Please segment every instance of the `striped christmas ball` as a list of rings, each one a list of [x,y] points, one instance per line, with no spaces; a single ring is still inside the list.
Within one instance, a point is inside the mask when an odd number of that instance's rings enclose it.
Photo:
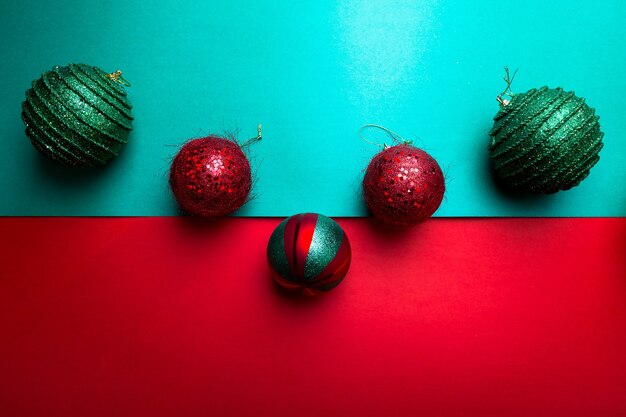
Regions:
[[[489,150],[493,169],[500,182],[512,189],[547,194],[569,189],[577,185],[589,175],[590,170],[598,161],[603,137],[595,110],[585,103],[585,99],[578,97],[572,92],[566,92],[561,88],[552,89],[545,87],[518,94],[514,94],[509,102],[504,101],[502,107],[494,118],[494,125],[490,132],[491,139]]]
[[[347,273],[351,262],[351,247],[347,236],[341,227],[333,220],[323,215],[310,213],[305,213],[292,216],[280,223],[273,232],[268,243],[267,254],[268,262],[273,276],[277,283],[288,290],[300,291],[307,295],[314,295],[329,291],[339,285]]]
[[[124,145],[132,128],[131,106],[123,85],[129,85],[121,77],[121,71],[109,74],[96,67],[83,64],[71,64],[64,67],[55,67],[50,71],[46,71],[39,79],[32,81],[32,87],[26,91],[26,98],[22,105],[22,119],[26,127],[26,134],[35,148],[47,157],[61,164],[71,166],[93,166],[105,164],[109,160],[118,155]]]

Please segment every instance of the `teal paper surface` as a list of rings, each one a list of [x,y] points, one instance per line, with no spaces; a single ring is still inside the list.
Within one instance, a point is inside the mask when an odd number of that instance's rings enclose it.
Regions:
[[[626,2],[621,0],[573,1],[455,1],[451,0],[363,1],[141,1],[137,0],[75,1],[12,0],[0,2],[0,124],[2,132],[0,159],[0,215],[173,215],[178,212],[166,182],[170,160],[184,141],[207,134],[238,130],[241,141],[256,135],[256,124],[263,123],[264,140],[250,147],[256,178],[252,200],[236,214],[247,216],[285,216],[310,210],[332,216],[355,216],[367,214],[359,193],[363,171],[378,148],[359,138],[359,127],[370,122],[386,126],[433,154],[447,174],[447,193],[436,216],[626,216],[626,117],[624,109],[626,54]],[[545,85],[573,90],[596,109],[606,138],[600,161],[580,187],[551,196],[514,196],[498,188],[491,177],[487,155],[488,133],[498,107],[494,97],[503,90],[503,65],[520,69],[512,90],[521,91]],[[45,160],[31,147],[20,118],[20,106],[30,82],[54,65],[89,63],[110,72],[121,69],[132,85],[128,90],[136,122],[127,147],[106,167],[88,170],[63,168]],[[382,132],[364,131],[368,140],[390,143]]]

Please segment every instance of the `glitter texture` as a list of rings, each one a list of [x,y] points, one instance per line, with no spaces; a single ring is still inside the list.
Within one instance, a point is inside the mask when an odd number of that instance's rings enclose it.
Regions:
[[[349,241],[347,236],[341,227],[331,219],[322,215],[311,213],[305,213],[292,216],[280,223],[271,235],[268,245],[267,252],[268,262],[274,278],[279,285],[290,290],[300,291],[307,295],[314,295],[331,290],[341,283],[348,271],[351,260],[351,250]]]
[[[363,182],[363,195],[368,208],[375,217],[387,224],[404,227],[418,224],[431,216],[441,204],[445,190],[445,183],[442,171],[435,159],[422,150],[407,144],[387,148],[375,156],[368,166]]]
[[[174,159],[171,166],[169,179],[171,188],[181,210],[192,215],[208,217],[220,217],[231,213],[238,209],[247,201],[251,188],[251,171],[249,161],[238,144],[233,141],[215,136],[211,136],[203,138],[191,140],[184,145]]]
[[[514,95],[511,101],[496,114],[493,127],[490,132],[491,140],[489,150],[493,169],[498,179],[505,185],[513,189],[548,194],[574,187],[589,175],[590,170],[599,160],[599,152],[603,146],[603,137],[595,110],[586,104],[584,99],[578,97],[572,92],[565,92],[562,88],[551,89],[544,87]]]
[[[32,87],[26,91],[26,99],[22,104],[22,119],[26,127],[26,134],[35,148],[52,160],[67,166],[88,166],[103,165],[110,159],[118,155],[124,145],[132,128],[131,104],[122,85],[114,81],[102,69],[82,64],[71,64],[65,67],[55,67],[50,71],[46,71],[39,79],[32,81]]]

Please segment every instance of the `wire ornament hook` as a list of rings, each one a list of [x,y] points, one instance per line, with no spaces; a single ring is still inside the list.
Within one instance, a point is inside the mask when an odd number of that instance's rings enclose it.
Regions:
[[[519,69],[515,70],[512,76],[510,75],[510,71],[507,65],[504,67],[505,73],[502,79],[506,82],[506,87],[503,92],[498,95],[496,99],[502,108],[506,106],[510,103],[510,99],[512,99],[515,95],[511,89],[511,86]],[[509,99],[502,98],[504,97],[509,97]]]
[[[111,80],[127,87],[130,87],[131,85],[127,80],[122,77],[122,70],[118,70],[114,72],[106,75]]]
[[[385,143],[381,144],[367,139],[363,134],[364,129],[372,128],[379,129],[386,133],[391,139],[393,144],[402,144],[407,145],[412,144],[412,141],[407,140],[395,132],[383,126],[375,124],[364,124],[359,130],[359,135],[361,139],[367,143],[386,149],[390,147]]]
[[[262,124],[258,124],[257,129],[257,136],[249,139],[240,146],[243,147],[248,146],[257,141],[263,140],[262,139]]]

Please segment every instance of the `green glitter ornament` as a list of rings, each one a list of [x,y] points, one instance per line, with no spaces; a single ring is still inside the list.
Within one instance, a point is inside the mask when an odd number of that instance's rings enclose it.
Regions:
[[[25,131],[34,147],[47,157],[61,164],[71,166],[90,166],[103,165],[110,159],[118,155],[124,145],[132,128],[131,106],[124,87],[130,85],[121,76],[121,71],[109,74],[96,67],[83,64],[71,64],[64,67],[55,67],[50,71],[46,71],[39,79],[32,81],[32,87],[26,91],[26,99],[22,104],[22,119],[26,127]]]
[[[498,98],[501,108],[494,118],[494,125],[489,134],[491,138],[489,149],[493,169],[500,182],[514,190],[549,194],[574,187],[589,175],[590,170],[599,160],[599,152],[603,146],[603,137],[595,110],[585,103],[585,99],[577,97],[573,92],[566,92],[561,88],[552,89],[545,87],[530,90],[524,93],[514,94],[509,90],[513,80],[505,67],[507,88]],[[503,95],[510,97],[510,101],[503,99]]]

